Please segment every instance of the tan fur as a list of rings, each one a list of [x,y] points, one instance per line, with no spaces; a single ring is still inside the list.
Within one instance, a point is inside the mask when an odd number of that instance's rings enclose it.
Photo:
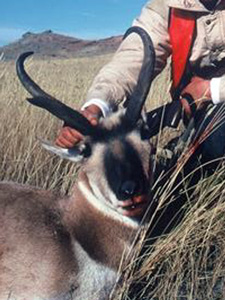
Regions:
[[[104,172],[104,152],[107,147],[118,157],[122,160],[127,159],[122,152],[121,138],[115,139],[107,143],[93,143],[92,155],[86,160],[79,173],[79,177],[70,197],[61,198],[50,192],[35,188],[6,182],[0,183],[0,300],[103,300],[107,299],[117,278],[117,274],[122,258],[128,255],[139,228],[138,222],[119,213],[119,201],[110,187]],[[125,137],[134,147],[136,151],[140,156],[145,174],[149,177],[149,156],[151,147],[147,141],[142,141],[139,135],[134,132]],[[118,117],[109,119],[106,125],[112,128],[118,121]]]
[[[60,210],[57,209],[57,199],[50,193],[40,190],[8,183],[1,183],[0,188],[1,197],[0,208],[1,215],[0,220],[1,231],[0,232],[1,258],[0,256],[0,299],[8,299],[9,295],[14,299],[34,299],[34,296],[42,297],[47,299],[48,295],[54,296],[55,291],[63,291],[69,289],[68,285],[71,276],[76,270],[76,265],[70,245],[70,238],[63,227],[60,220]]]
[[[27,299],[66,299],[71,292],[71,299],[83,299],[83,292],[88,297],[93,296],[93,289],[88,294],[90,277],[85,276],[85,282],[81,282],[79,276],[79,269],[75,244],[77,241],[84,251],[95,263],[112,270],[107,281],[112,285],[115,281],[117,271],[124,251],[129,249],[131,239],[131,235],[135,233],[132,228],[123,225],[101,214],[85,200],[77,187],[74,187],[74,194],[69,198],[60,199],[49,192],[8,183],[0,183],[0,209],[1,213],[0,222],[1,229],[0,236],[0,299]],[[109,293],[102,290],[101,282],[95,286],[96,300]]]

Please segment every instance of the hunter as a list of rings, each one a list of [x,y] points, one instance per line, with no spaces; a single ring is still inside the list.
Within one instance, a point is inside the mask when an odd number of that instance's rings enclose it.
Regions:
[[[207,103],[212,103],[218,106],[225,100],[225,1],[221,0],[153,0],[146,3],[139,17],[134,20],[133,26],[138,26],[144,28],[150,36],[153,42],[156,56],[154,77],[161,73],[167,63],[168,58],[172,56],[172,86],[171,93],[173,101],[181,101],[185,113],[189,117],[194,111],[204,109]],[[93,124],[97,124],[100,117],[105,117],[112,109],[114,103],[121,103],[131,94],[137,82],[139,72],[141,68],[143,56],[143,48],[142,43],[139,37],[134,34],[124,40],[110,62],[104,66],[95,78],[90,88],[85,102],[81,110],[83,115]],[[56,144],[61,147],[72,147],[82,139],[82,135],[74,129],[64,126],[61,130],[56,140]],[[221,139],[221,132],[219,136]]]

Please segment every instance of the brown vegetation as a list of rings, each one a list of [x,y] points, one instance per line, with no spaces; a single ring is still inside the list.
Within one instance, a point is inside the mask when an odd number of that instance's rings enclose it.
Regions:
[[[50,155],[40,147],[37,137],[53,141],[59,128],[62,124],[52,116],[32,106],[24,100],[29,96],[19,82],[16,75],[14,62],[1,62],[0,69],[0,88],[1,124],[0,131],[1,141],[0,156],[1,180],[11,180],[21,183],[30,184],[44,188],[61,190],[65,193],[74,177],[76,167],[70,164]],[[104,62],[109,58],[103,56],[100,60],[96,58],[91,59],[55,60],[36,61],[32,59],[27,63],[27,68],[30,73],[45,90],[73,106],[78,107],[84,98],[93,76]]]

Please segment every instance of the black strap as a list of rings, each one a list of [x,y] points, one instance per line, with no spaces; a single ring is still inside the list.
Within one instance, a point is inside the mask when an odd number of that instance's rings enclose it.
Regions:
[[[180,101],[173,101],[169,103],[168,103],[157,108],[147,113],[147,123],[150,129],[151,135],[151,137],[159,133],[159,131],[166,127],[177,128],[178,125],[181,119],[182,113],[182,107]]]

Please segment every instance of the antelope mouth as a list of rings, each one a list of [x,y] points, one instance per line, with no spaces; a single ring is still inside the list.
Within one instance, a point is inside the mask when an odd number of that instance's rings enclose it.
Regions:
[[[120,201],[120,203],[118,205],[118,209],[121,215],[122,214],[123,216],[132,217],[139,217],[144,214],[148,205],[148,195],[144,194],[146,195],[141,195],[135,196],[128,200]]]

